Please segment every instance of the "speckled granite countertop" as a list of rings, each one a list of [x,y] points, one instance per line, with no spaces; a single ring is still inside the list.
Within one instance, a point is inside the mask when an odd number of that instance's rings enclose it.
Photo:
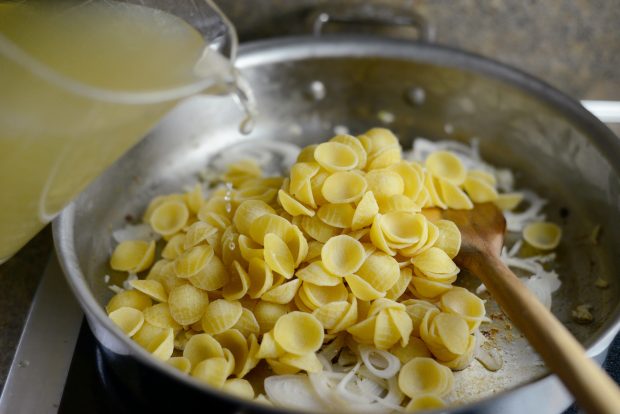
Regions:
[[[526,0],[393,0],[383,4],[415,9],[436,26],[438,42],[482,54],[523,69],[545,80],[568,94],[581,99],[620,99],[620,9],[616,0],[570,0],[549,2]],[[3,385],[35,290],[52,249],[51,232],[48,226],[15,257],[0,267],[0,376],[0,390]],[[242,41],[291,33],[307,33],[307,26],[299,22],[306,16],[311,8],[328,2],[313,0],[219,0],[219,4],[237,26]],[[620,127],[613,130],[620,136]],[[346,2],[355,5],[354,1]]]

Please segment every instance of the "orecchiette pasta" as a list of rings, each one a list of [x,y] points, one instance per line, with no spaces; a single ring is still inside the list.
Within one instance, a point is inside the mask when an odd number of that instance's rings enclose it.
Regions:
[[[231,164],[212,186],[195,185],[186,193],[155,197],[142,217],[162,238],[160,242],[129,240],[117,244],[110,258],[110,267],[117,272],[136,275],[125,286],[132,288],[113,295],[106,308],[110,318],[126,334],[155,357],[209,385],[243,398],[254,398],[262,386],[255,388],[255,379],[270,375],[317,374],[337,360],[347,367],[356,366],[363,372],[391,373],[384,378],[410,399],[402,403],[405,411],[441,407],[452,388],[452,370],[464,369],[472,360],[476,346],[476,332],[485,318],[484,302],[468,290],[453,286],[460,271],[454,260],[461,248],[461,235],[455,223],[441,219],[437,209],[471,209],[474,203],[493,202],[505,209],[515,208],[523,198],[519,193],[499,193],[495,174],[480,170],[468,170],[457,154],[438,150],[419,162],[404,159],[397,137],[388,129],[374,128],[361,135],[336,135],[327,142],[303,148],[287,176],[264,176],[258,163],[246,159]],[[523,238],[538,249],[555,248],[561,233],[549,223],[535,223],[527,227]],[[372,358],[389,355],[385,370]]]
[[[117,245],[110,259],[110,267],[115,270],[126,271],[132,273],[137,273],[146,270],[153,264],[155,251],[155,244],[153,241],[149,242],[141,241],[129,241],[124,241]]]

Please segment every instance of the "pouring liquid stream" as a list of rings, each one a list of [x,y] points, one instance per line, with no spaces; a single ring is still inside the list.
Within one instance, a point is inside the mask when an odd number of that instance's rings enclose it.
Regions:
[[[252,93],[231,62],[207,45],[202,35],[182,18],[150,7],[113,1],[73,2],[41,2],[33,0],[19,3],[0,1],[0,154],[0,188],[4,189],[0,201],[0,263],[7,260],[32,237],[99,174],[142,138],[159,120],[183,98],[196,94],[231,93],[247,115],[239,128],[244,133],[251,132],[256,112]]]

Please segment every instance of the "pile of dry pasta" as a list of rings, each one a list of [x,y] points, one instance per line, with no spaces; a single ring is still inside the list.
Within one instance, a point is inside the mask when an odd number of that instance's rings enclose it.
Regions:
[[[461,240],[458,228],[450,221],[427,218],[425,208],[471,209],[478,202],[494,202],[504,209],[512,209],[520,202],[519,194],[498,194],[493,174],[465,167],[458,157],[448,151],[433,152],[424,163],[405,161],[397,138],[388,129],[374,128],[359,136],[339,135],[322,144],[303,148],[288,176],[263,177],[260,167],[249,159],[232,164],[221,177],[221,184],[204,196],[201,185],[186,193],[160,196],[152,200],[142,219],[165,241],[159,254],[155,241],[127,240],[117,245],[109,261],[113,269],[146,276],[130,281],[131,289],[118,292],[105,307],[111,319],[136,342],[159,359],[209,385],[240,396],[297,408],[406,411],[442,406],[452,387],[452,372],[469,366],[476,346],[476,331],[486,315],[483,301],[465,289],[453,286],[460,270],[452,260],[458,253]]]

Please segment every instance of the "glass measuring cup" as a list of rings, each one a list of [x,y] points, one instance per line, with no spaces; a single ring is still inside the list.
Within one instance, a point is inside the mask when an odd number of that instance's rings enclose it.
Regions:
[[[233,26],[211,1],[143,0],[112,1],[108,0],[47,2],[35,0],[16,2],[0,0],[0,149],[0,263],[6,261],[47,223],[96,176],[142,138],[155,123],[181,99],[200,92],[230,90],[237,80],[232,63],[236,54],[237,40]]]

